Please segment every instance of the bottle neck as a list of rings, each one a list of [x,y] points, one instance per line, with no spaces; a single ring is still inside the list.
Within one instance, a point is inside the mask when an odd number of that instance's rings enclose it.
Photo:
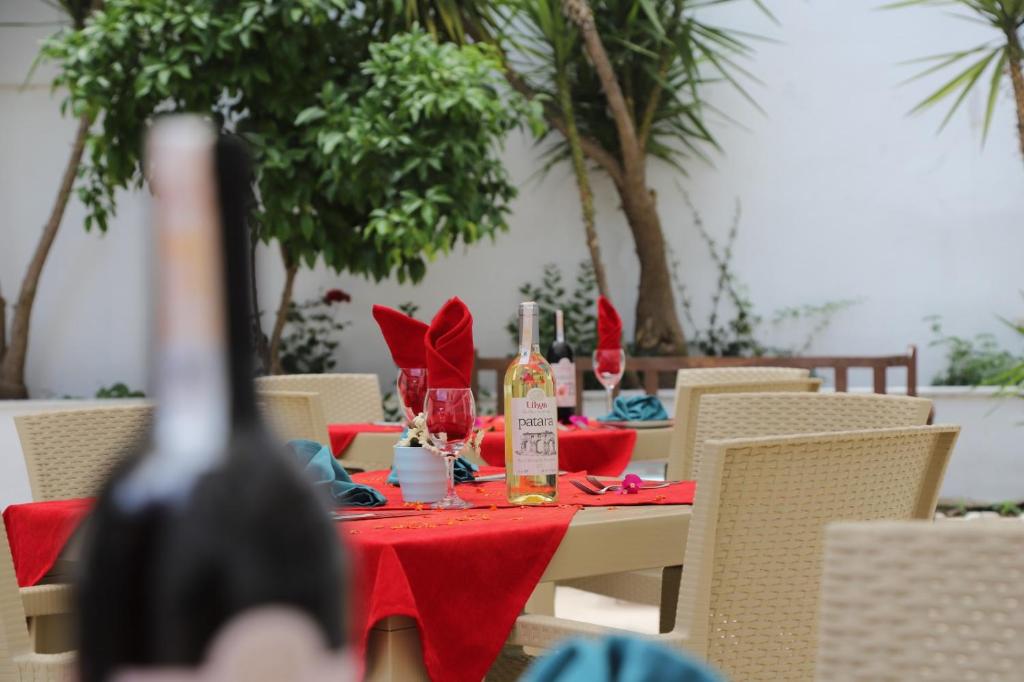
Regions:
[[[539,335],[537,307],[536,303],[522,303],[519,308],[519,355],[521,359],[528,359],[534,353],[539,353]]]
[[[556,323],[555,337],[555,341],[559,343],[564,343],[565,340],[564,335],[564,320],[563,311],[559,309],[556,312],[555,325]]]

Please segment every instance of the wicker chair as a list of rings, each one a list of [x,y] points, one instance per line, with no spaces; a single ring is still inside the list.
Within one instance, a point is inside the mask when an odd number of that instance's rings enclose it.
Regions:
[[[822,380],[810,378],[808,370],[795,368],[761,367],[737,367],[733,368],[680,369],[677,374],[674,426],[668,457],[667,476],[668,480],[693,480],[695,473],[693,466],[693,453],[701,399],[706,395],[724,393],[801,392],[817,392]]]
[[[1024,670],[1020,605],[1024,603],[1024,569],[1020,568],[1024,549],[1024,524],[1014,520],[954,521],[933,524],[907,522],[843,523],[831,525],[826,532],[816,679],[822,681],[971,680],[1020,680]]]
[[[256,379],[256,386],[258,390],[311,392],[320,394],[326,423],[358,423],[383,421],[382,397],[377,375],[373,374],[334,374],[285,375],[269,376]]]
[[[257,400],[265,420],[282,441],[297,439],[310,440],[326,444],[330,442],[325,418],[323,412],[320,394],[311,392],[295,391],[278,391],[260,390],[257,395]]]
[[[26,610],[25,605],[31,602],[38,605],[45,603],[63,601],[58,594],[64,590],[58,586],[43,586],[19,589],[17,585],[5,527],[0,520],[0,682],[70,682],[76,678],[73,652],[42,654],[34,652],[25,618],[37,615]]]
[[[702,398],[697,417],[693,422],[692,460],[695,466],[699,464],[704,442],[713,439],[742,438],[805,433],[916,426],[926,425],[932,401],[918,398],[872,394],[860,395],[845,393],[827,394],[791,392],[787,393],[736,393],[707,395]],[[568,586],[642,604],[659,605],[662,598],[662,571],[650,570],[592,577],[561,583]]]
[[[14,418],[26,463],[33,500],[42,501],[92,496],[97,493],[113,467],[128,452],[145,438],[152,422],[153,408],[149,405],[124,405],[112,407],[65,410],[18,416]]]
[[[655,637],[665,643],[689,650],[737,680],[811,680],[814,674],[822,543],[825,525],[835,520],[927,519],[933,516],[943,475],[959,429],[951,426],[920,427],[712,441],[706,442],[686,549],[677,609],[670,632]],[[607,635],[611,629],[543,615],[521,615],[491,678],[517,670],[523,647],[547,649],[566,637]]]

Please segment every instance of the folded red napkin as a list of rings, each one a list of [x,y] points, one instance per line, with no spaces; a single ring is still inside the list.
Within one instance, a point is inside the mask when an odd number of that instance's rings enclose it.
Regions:
[[[621,348],[622,322],[615,308],[607,298],[600,296],[598,302],[597,325],[598,337],[597,348],[601,350],[616,350]]]
[[[431,322],[426,335],[426,363],[429,388],[469,388],[471,384],[471,375],[474,359],[474,348],[472,332],[472,316],[467,306],[457,297],[453,297],[443,305]]]
[[[428,330],[428,325],[397,310],[382,305],[373,305],[372,314],[379,327],[395,363],[398,368],[426,368],[425,338]]]

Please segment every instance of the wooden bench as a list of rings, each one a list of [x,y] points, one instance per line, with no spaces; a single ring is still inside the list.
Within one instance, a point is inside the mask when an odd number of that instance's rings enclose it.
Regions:
[[[701,356],[627,357],[627,372],[639,374],[645,393],[654,395],[661,385],[674,385],[676,372],[680,369],[699,368],[755,366],[795,367],[816,370],[832,369],[834,373],[834,385],[836,392],[848,391],[849,369],[869,368],[873,373],[873,391],[884,395],[887,391],[887,369],[895,367],[906,368],[906,394],[914,397],[917,393],[917,348],[912,344],[904,355],[880,356],[711,357]],[[478,357],[475,363],[472,378],[472,389],[479,396],[479,380],[481,372],[494,372],[497,377],[496,387],[500,390],[503,377],[512,357]],[[585,373],[592,371],[592,359],[579,356],[576,360],[576,387],[583,387]],[[576,413],[582,413],[583,391],[577,390]],[[497,395],[496,407],[499,414],[503,412],[503,400]],[[665,377],[671,383],[663,384]]]

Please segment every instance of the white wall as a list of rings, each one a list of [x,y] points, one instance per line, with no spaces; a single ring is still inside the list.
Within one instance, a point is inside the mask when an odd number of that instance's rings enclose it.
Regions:
[[[930,337],[924,315],[943,314],[948,330],[968,335],[989,329],[1019,350],[1020,344],[993,316],[1020,316],[1019,255],[1024,251],[1022,167],[1016,148],[1009,95],[1002,97],[987,147],[979,146],[984,94],[976,93],[941,135],[934,134],[942,112],[913,117],[904,114],[939,82],[897,86],[911,72],[902,60],[973,45],[991,36],[986,29],[933,10],[876,11],[875,2],[820,1],[772,4],[782,23],[775,28],[743,2],[720,13],[722,23],[772,35],[783,42],[761,46],[750,67],[764,82],[751,88],[766,114],[761,116],[730,91],[716,91],[713,101],[743,123],[715,127],[726,151],[711,167],[695,160],[686,179],[656,165],[651,168],[665,229],[695,303],[703,308],[713,285],[713,271],[676,185],[686,187],[712,232],[724,236],[737,197],[744,211],[735,263],[760,311],[767,316],[778,307],[860,296],[864,302],[840,316],[810,350],[828,354],[895,353],[911,342],[922,346],[922,382],[942,366],[941,351],[927,348]],[[141,196],[123,196],[109,235],[83,233],[81,206],[72,203],[43,278],[34,317],[27,383],[35,396],[91,395],[98,386],[118,381],[144,385],[145,246],[146,206]],[[514,311],[518,286],[552,260],[569,268],[585,257],[573,180],[560,168],[542,182],[526,182],[535,169],[536,152],[529,140],[514,135],[505,152],[509,170],[522,187],[507,235],[435,262],[421,285],[376,284],[318,270],[302,273],[296,289],[299,300],[333,285],[349,291],[355,300],[343,310],[354,325],[344,333],[341,368],[391,372],[389,359],[369,315],[369,304],[416,301],[427,316],[447,297],[460,294],[475,311],[477,344],[486,355],[508,350],[503,324]],[[12,298],[50,205],[75,124],[58,116],[59,95],[37,86],[18,92],[45,29],[0,29],[0,290]],[[637,266],[627,229],[608,181],[597,178],[599,230],[613,289],[628,326],[632,323]],[[37,0],[3,0],[0,21],[45,20],[53,13]],[[274,306],[283,274],[270,249],[260,259],[262,304]],[[785,344],[803,336],[799,329],[782,329],[770,340]],[[46,84],[48,70],[38,70],[32,83]]]

